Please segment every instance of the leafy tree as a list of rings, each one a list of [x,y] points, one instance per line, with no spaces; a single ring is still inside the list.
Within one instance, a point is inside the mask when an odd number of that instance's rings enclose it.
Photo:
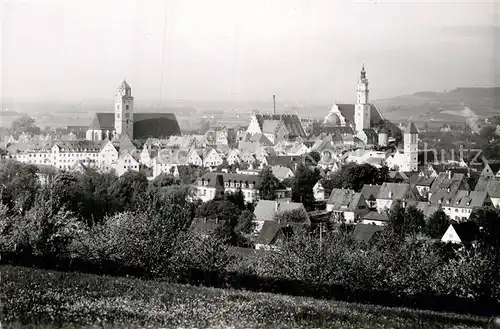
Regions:
[[[387,167],[385,166],[379,169],[369,164],[362,164],[360,165],[352,163],[345,166],[339,171],[333,174],[327,179],[322,180],[322,184],[325,189],[330,190],[337,188],[345,188],[352,189],[359,192],[365,184],[371,184],[378,185],[388,181],[388,175],[389,171]]]
[[[50,200],[53,200],[52,204],[55,212],[63,208],[72,212],[77,215],[82,214],[83,202],[83,195],[82,186],[80,183],[80,174],[69,172],[58,172],[55,177],[50,187],[44,188],[42,193],[46,194],[50,194]]]
[[[246,204],[244,195],[240,187],[236,192],[232,193],[227,193],[224,195],[224,199],[232,203],[237,206],[240,211],[244,210],[246,208]]]
[[[405,210],[400,199],[393,202],[390,210],[388,212],[389,221],[388,226],[389,229],[398,235],[404,235],[405,231]]]
[[[490,140],[497,137],[495,134],[496,127],[492,125],[487,125],[482,128],[481,129],[479,135],[483,138],[489,141]]]
[[[39,187],[38,170],[36,166],[21,163],[16,161],[7,160],[0,165],[0,196],[2,203],[8,206],[10,210],[15,209],[23,212],[30,209],[35,199],[36,194]]]
[[[405,235],[410,235],[415,236],[418,234],[423,232],[425,228],[425,223],[424,216],[423,212],[412,205],[406,208],[405,217]]]
[[[309,165],[316,165],[321,159],[321,155],[320,153],[316,151],[311,151],[313,152],[308,153],[308,155],[305,159],[306,164]]]
[[[140,205],[142,200],[144,197],[144,193],[148,186],[147,178],[141,173],[129,170],[115,181],[110,188],[110,195],[112,196],[114,203],[114,210],[135,210]]]
[[[23,117],[17,119],[12,122],[11,127],[12,133],[15,138],[19,137],[20,134],[24,132],[25,133],[36,135],[40,134],[40,129],[39,127],[35,125],[35,121],[36,120],[31,117],[27,116],[23,116]]]
[[[302,209],[293,209],[295,210],[290,210],[276,213],[274,217],[274,220],[280,223],[305,223],[307,219],[307,215],[305,211]]]
[[[280,185],[279,180],[274,176],[270,167],[265,167],[259,174],[260,181],[259,192],[259,196],[261,200],[276,200],[276,189],[278,189]]]
[[[181,181],[173,175],[165,173],[161,173],[161,174],[154,178],[149,184],[150,188],[156,188],[154,189],[176,185],[180,185]]]
[[[430,216],[427,222],[427,233],[430,237],[435,238],[441,238],[444,234],[449,226],[449,219],[445,212],[441,209],[439,209]]]
[[[91,226],[96,222],[100,222],[107,215],[112,213],[112,197],[110,194],[111,187],[117,179],[115,175],[111,173],[100,173],[94,170],[88,169],[80,176],[79,187],[83,196],[83,202],[80,215],[84,218],[89,226]]]
[[[400,200],[396,200],[393,204],[389,212],[389,228],[396,234],[400,236],[404,236],[409,235],[414,236],[424,231],[425,226],[424,215],[422,211],[418,210],[415,206],[410,206],[405,209],[402,202]]]
[[[244,234],[249,234],[253,232],[255,225],[255,220],[254,222],[255,217],[253,211],[248,210],[244,210],[238,218],[238,223],[235,230]]]
[[[298,202],[303,203],[306,209],[312,209],[314,206],[315,199],[314,197],[313,188],[320,178],[319,170],[315,169],[311,169],[301,163],[298,166],[295,174],[294,185],[292,188],[292,202]]]
[[[485,246],[493,247],[497,248],[500,244],[500,209],[496,208],[488,207],[484,207],[475,210],[475,212],[471,215],[471,219],[477,223],[480,228],[480,232],[481,240]]]

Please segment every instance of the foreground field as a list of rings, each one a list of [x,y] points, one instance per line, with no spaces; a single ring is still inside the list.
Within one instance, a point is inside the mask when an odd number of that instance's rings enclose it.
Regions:
[[[320,327],[329,328],[483,328],[488,319],[477,317],[381,307],[287,296],[181,285],[131,279],[73,273],[66,273],[18,267],[1,266],[0,294],[2,310],[1,321],[5,328],[52,328],[56,327],[73,328],[112,328],[151,327],[174,328],[184,327],[209,328],[316,328]]]

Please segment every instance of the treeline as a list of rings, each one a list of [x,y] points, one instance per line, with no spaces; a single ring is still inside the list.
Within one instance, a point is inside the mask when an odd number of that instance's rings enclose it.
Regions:
[[[265,291],[286,292],[298,294],[302,291],[316,297],[339,297],[334,290],[350,291],[355,301],[366,302],[370,293],[411,298],[426,296],[448,296],[496,306],[500,299],[499,211],[494,209],[484,210],[476,219],[484,229],[475,243],[458,247],[443,244],[428,237],[432,231],[420,219],[421,213],[412,214],[396,206],[390,213],[391,223],[382,234],[368,242],[357,241],[346,227],[322,233],[321,240],[314,230],[305,229],[283,239],[279,249],[272,251],[256,251],[249,248],[254,240],[252,205],[246,203],[239,192],[204,204],[193,200],[189,189],[172,176],[163,175],[150,182],[139,174],[130,172],[120,177],[92,172],[81,174],[58,173],[42,186],[33,167],[10,162],[0,166],[0,181],[2,188],[2,203],[0,211],[0,248],[3,262],[16,264],[113,274],[137,274],[144,277],[196,284],[210,284]],[[197,231],[192,228],[194,218],[221,221],[212,231]]]

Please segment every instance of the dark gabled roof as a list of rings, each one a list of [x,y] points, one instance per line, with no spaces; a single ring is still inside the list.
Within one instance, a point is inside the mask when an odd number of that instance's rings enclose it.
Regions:
[[[115,121],[114,118],[114,113],[96,113],[89,127],[89,129],[94,130],[114,130]]]
[[[134,123],[134,139],[146,139],[150,137],[159,138],[168,137],[172,135],[180,135],[180,129],[176,118],[173,113],[134,113],[133,117]],[[115,120],[114,113],[96,113],[89,127],[92,130],[114,130]]]
[[[455,224],[451,224],[457,234],[462,242],[470,242],[476,240],[479,234],[479,228],[477,224],[472,221],[468,221],[466,222]]]
[[[255,115],[261,129],[262,131],[264,120],[278,120],[283,122],[289,133],[289,135],[294,136],[306,137],[306,135],[302,125],[300,119],[297,114],[277,114],[273,115],[267,114],[261,114],[257,113]]]
[[[402,200],[409,197],[411,193],[411,188],[409,184],[405,183],[383,183],[382,187],[381,187],[377,196],[377,199],[381,199]]]
[[[301,210],[303,211],[306,218],[306,223],[310,225],[310,220],[308,215],[303,204],[302,203],[288,202],[284,202],[269,200],[259,200],[255,207],[254,212],[255,220],[260,221],[274,221],[275,215],[281,213],[288,211]]]
[[[412,176],[410,180],[410,183],[416,186],[426,186],[430,187],[432,184],[435,178],[433,177],[424,177],[416,175],[414,176]]]
[[[266,161],[269,166],[290,166],[295,164],[302,160],[304,158],[301,156],[266,156]]]
[[[339,110],[344,117],[348,122],[352,123],[356,122],[354,120],[355,104],[336,104]],[[370,104],[370,111],[371,117],[370,117],[372,125],[379,123],[383,119],[380,112],[378,110],[374,104]]]
[[[332,205],[334,210],[339,211],[339,210],[344,211],[355,211],[362,200],[362,193],[357,193],[353,190],[345,189],[333,189],[327,202],[327,204]]]
[[[438,204],[433,204],[428,202],[420,201],[408,200],[406,204],[407,207],[412,206],[414,206],[423,213],[425,217],[428,217],[432,215],[442,207]]]
[[[260,181],[260,177],[257,175],[251,175],[231,173],[211,172],[207,172],[197,180],[208,181],[208,187],[224,188],[224,182],[228,182],[232,181],[242,183],[248,182],[248,184],[253,184],[255,189],[259,188]]]
[[[476,191],[480,191],[487,192],[490,197],[495,198],[500,198],[500,182],[496,179],[493,177],[480,177],[476,185],[474,190]]]
[[[372,185],[364,184],[361,190],[361,194],[362,194],[365,200],[375,200],[382,186],[383,185]]]
[[[383,231],[384,227],[379,225],[367,224],[362,224],[360,223],[356,225],[353,233],[354,237],[357,241],[363,241],[367,242],[371,240],[377,233]]]
[[[374,129],[370,128],[366,129],[363,129],[363,131],[369,139],[370,138],[374,138],[374,139],[378,138],[378,135]]]
[[[387,212],[384,212],[380,213],[376,211],[371,211],[362,217],[362,220],[366,220],[383,221],[389,221],[388,215]]]
[[[273,221],[266,221],[263,225],[261,230],[256,240],[256,244],[272,245],[276,240],[280,234],[282,234],[289,237],[292,234],[298,231],[304,227],[304,224],[300,224],[296,223],[291,224],[289,223],[283,224]]]
[[[441,203],[443,207],[444,206],[454,207],[469,208],[482,207],[488,199],[488,193],[481,191],[473,191],[459,190],[450,192],[444,191],[440,191],[433,193],[429,199],[432,203],[437,204]]]
[[[407,127],[405,131],[405,133],[418,134],[418,131],[416,127],[413,122],[409,122]]]

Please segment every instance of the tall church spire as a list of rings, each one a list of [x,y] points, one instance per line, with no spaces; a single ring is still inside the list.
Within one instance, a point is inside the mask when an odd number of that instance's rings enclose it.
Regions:
[[[357,84],[356,96],[355,113],[355,119],[354,117],[355,125],[355,131],[359,132],[364,129],[371,128],[371,106],[369,103],[369,97],[368,80],[366,77],[366,73],[365,68],[363,63],[358,83]]]

